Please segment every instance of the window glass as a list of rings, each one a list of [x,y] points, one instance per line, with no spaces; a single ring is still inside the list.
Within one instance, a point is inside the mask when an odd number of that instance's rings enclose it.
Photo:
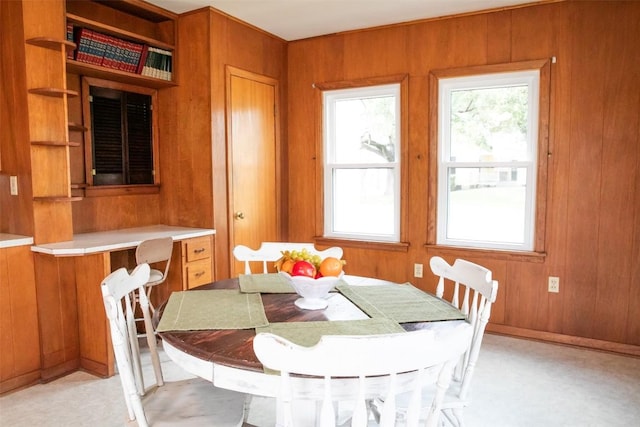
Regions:
[[[535,70],[452,78],[439,80],[439,107],[438,226],[437,243],[449,245],[520,250],[533,250],[537,145],[539,72]]]
[[[324,231],[325,237],[338,237],[382,241],[399,241],[400,215],[400,179],[399,146],[400,142],[399,125],[400,115],[399,84],[324,91],[324,180],[325,210]]]

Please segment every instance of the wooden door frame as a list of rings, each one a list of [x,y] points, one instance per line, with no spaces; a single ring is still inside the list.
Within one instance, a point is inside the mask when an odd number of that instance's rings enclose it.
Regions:
[[[275,148],[276,210],[276,234],[280,240],[282,236],[282,170],[280,126],[280,85],[277,79],[238,68],[230,65],[225,65],[225,122],[226,130],[225,134],[226,144],[227,178],[227,213],[228,235],[229,271],[233,272],[235,258],[231,255],[235,244],[233,201],[234,200],[233,185],[233,145],[231,103],[231,77],[239,77],[274,86],[274,128]]]

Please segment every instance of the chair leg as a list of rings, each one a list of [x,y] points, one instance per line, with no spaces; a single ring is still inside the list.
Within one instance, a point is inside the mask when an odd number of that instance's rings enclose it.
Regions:
[[[149,308],[152,315],[155,314],[155,308],[152,303],[151,298],[151,294],[153,287],[154,286],[148,286],[147,289],[147,298],[149,302]]]

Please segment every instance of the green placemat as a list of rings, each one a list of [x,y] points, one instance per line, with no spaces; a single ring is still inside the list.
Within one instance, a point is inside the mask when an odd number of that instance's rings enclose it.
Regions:
[[[259,294],[241,293],[236,289],[222,289],[220,290],[209,290],[178,292],[172,293],[165,308],[157,329],[158,332],[171,331],[221,329],[248,329],[268,325],[261,298]]]
[[[297,344],[309,347],[317,344],[323,335],[369,335],[406,332],[397,322],[387,318],[371,318],[367,319],[336,321],[318,321],[296,322],[279,322],[256,328],[256,333],[265,332],[269,332],[283,337]]]
[[[451,320],[459,320],[465,318],[460,311],[447,302],[423,291],[408,283],[403,285],[395,284],[368,286],[353,286],[340,284],[336,289],[372,318],[389,318],[399,323]]]
[[[294,288],[287,282],[285,278],[278,274],[252,274],[248,275],[239,275],[239,284],[241,292],[248,293],[295,293]]]

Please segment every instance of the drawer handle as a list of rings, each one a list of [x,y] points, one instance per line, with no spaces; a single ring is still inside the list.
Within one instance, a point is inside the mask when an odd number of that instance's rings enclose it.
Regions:
[[[205,252],[205,248],[198,248],[200,249],[195,249],[193,252],[197,254],[204,252]]]
[[[206,273],[203,271],[199,271],[201,272],[195,273],[195,277],[199,277],[204,275]]]

